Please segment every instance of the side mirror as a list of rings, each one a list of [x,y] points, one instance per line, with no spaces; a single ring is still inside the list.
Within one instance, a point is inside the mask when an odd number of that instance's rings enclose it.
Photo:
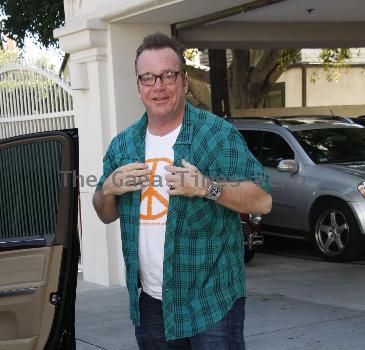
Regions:
[[[286,160],[284,160],[280,161],[277,167],[278,170],[282,172],[284,172],[297,173],[299,170],[299,165],[297,161],[296,160],[288,159]]]

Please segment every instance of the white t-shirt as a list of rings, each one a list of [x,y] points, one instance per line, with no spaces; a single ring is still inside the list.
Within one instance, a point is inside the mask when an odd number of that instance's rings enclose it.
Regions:
[[[166,225],[169,197],[167,192],[168,188],[165,182],[165,176],[168,172],[163,168],[167,165],[173,165],[174,155],[173,146],[181,129],[181,125],[168,134],[163,136],[153,136],[147,129],[145,143],[145,160],[152,172],[150,176],[150,185],[142,191],[141,195],[140,218],[138,245],[139,269],[140,277],[143,291],[153,297],[162,300],[162,294],[163,271],[164,249]]]

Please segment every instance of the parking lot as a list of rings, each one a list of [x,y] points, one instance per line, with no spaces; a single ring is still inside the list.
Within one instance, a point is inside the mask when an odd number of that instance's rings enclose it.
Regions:
[[[335,350],[340,349],[363,350],[365,346],[365,258],[357,262],[341,264],[323,262],[316,257],[310,246],[290,243],[285,252],[270,241],[265,248],[259,251],[247,268],[248,293],[245,330],[247,350]],[[77,296],[76,313],[76,325],[77,349],[84,350],[96,349],[119,350],[137,350],[134,338],[134,332],[128,316],[127,289],[119,287],[102,287],[82,281],[80,276]]]

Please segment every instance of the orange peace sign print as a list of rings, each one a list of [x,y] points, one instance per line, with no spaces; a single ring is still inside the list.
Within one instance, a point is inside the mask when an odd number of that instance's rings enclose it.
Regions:
[[[158,191],[153,186],[156,173],[158,166],[172,165],[173,163],[170,159],[163,157],[158,158],[154,158],[148,159],[144,162],[151,165],[152,163],[152,167],[149,179],[149,185],[147,189],[142,193],[141,199],[141,203],[148,204],[140,207],[146,211],[140,214],[140,218],[144,220],[155,220],[162,217],[167,214],[168,208],[168,199],[166,198]],[[159,209],[156,213],[156,208],[158,206]],[[147,203],[143,202],[147,201]],[[156,205],[152,205],[155,203]]]

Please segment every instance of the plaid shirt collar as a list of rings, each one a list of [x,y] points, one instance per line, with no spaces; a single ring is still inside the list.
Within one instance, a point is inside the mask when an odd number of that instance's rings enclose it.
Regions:
[[[175,143],[174,150],[176,151],[178,147],[175,145],[190,145],[192,142],[193,122],[192,121],[192,106],[188,101],[185,106],[185,111],[181,129],[179,134]],[[134,133],[133,137],[136,149],[139,155],[144,155],[145,150],[144,145],[145,141],[145,137],[148,123],[148,116],[146,111],[142,117],[135,125]]]

